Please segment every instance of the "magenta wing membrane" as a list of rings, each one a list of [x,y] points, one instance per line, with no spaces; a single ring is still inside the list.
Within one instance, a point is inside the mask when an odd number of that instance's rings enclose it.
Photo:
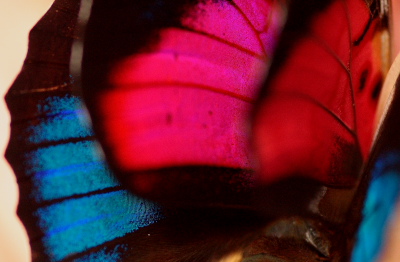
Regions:
[[[151,199],[174,205],[207,205],[244,206],[249,205],[248,196],[251,192],[253,165],[249,144],[249,116],[260,87],[265,77],[285,16],[283,3],[276,1],[194,1],[183,0],[179,1],[144,1],[124,2],[94,1],[85,33],[82,67],[82,92],[108,161],[123,184],[138,194]]]

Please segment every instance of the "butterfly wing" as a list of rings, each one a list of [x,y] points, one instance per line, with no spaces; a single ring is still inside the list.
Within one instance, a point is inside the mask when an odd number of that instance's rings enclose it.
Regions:
[[[121,187],[96,150],[98,146],[91,128],[81,120],[85,118],[84,108],[79,98],[72,94],[73,80],[69,73],[70,48],[75,37],[74,30],[79,9],[79,1],[56,1],[51,8],[30,33],[29,51],[22,70],[5,98],[12,117],[11,128],[11,137],[6,153],[6,157],[16,174],[20,192],[18,214],[26,228],[30,239],[33,261],[64,261],[73,259],[77,261],[119,261],[123,253],[132,248],[123,238],[140,228],[154,223],[162,217],[160,209],[154,204],[133,196]]]
[[[279,1],[193,1],[183,0],[178,1],[95,1],[86,27],[82,65],[82,92],[108,160],[122,182],[142,196],[169,204],[185,205],[211,205],[240,206],[247,205],[253,167],[248,145],[248,117],[259,86],[263,81],[285,13]]]

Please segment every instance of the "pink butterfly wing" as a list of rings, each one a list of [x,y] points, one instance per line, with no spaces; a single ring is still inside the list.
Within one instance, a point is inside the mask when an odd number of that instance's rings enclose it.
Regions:
[[[92,112],[99,121],[94,124],[102,135],[103,146],[110,161],[122,175],[122,179],[136,192],[143,194],[157,191],[151,175],[139,176],[137,172],[174,167],[201,166],[253,170],[253,162],[249,147],[249,116],[260,87],[266,75],[272,53],[284,20],[284,10],[279,2],[271,1],[210,1],[201,1],[186,12],[181,19],[181,27],[171,27],[160,29],[157,41],[132,54],[117,60],[106,74],[107,88],[91,95],[90,100],[95,100]],[[180,182],[176,180],[176,186],[179,187]]]

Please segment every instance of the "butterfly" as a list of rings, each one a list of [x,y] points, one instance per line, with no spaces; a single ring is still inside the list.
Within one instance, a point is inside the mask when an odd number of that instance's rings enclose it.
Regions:
[[[185,49],[172,52],[167,49],[179,44],[173,41],[178,35],[170,28],[198,30],[200,36],[211,35],[213,40],[221,38],[214,32],[202,32],[212,20],[207,14],[236,12],[238,25],[244,16],[239,11],[252,10],[248,5],[240,8],[227,1],[182,1],[183,10],[165,1],[128,3],[123,1],[110,3],[99,1],[94,3],[85,34],[84,46],[91,46],[84,54],[83,76],[70,76],[69,67],[70,45],[76,36],[73,29],[79,10],[79,1],[57,1],[31,34],[31,48],[23,70],[8,94],[6,99],[12,114],[12,135],[7,153],[7,157],[14,168],[20,186],[21,198],[18,213],[25,222],[31,241],[33,256],[37,261],[122,261],[174,261],[174,254],[168,254],[168,247],[177,246],[182,261],[208,261],[207,256],[221,256],[228,251],[244,249],[255,237],[248,228],[260,224],[258,217],[250,212],[230,210],[216,211],[211,218],[202,212],[190,210],[171,211],[149,201],[133,196],[121,187],[94,149],[98,146],[93,131],[77,119],[85,114],[80,101],[71,91],[75,80],[92,83],[86,91],[86,103],[91,108],[95,128],[103,145],[107,143],[106,133],[97,123],[107,115],[96,116],[95,103],[99,90],[106,92],[105,83],[120,86],[127,85],[138,76],[126,71],[137,62],[138,56],[128,57],[136,52],[142,52],[139,62],[145,67],[155,58],[149,57],[160,39],[165,46],[160,53],[169,55],[165,59],[183,59]],[[206,167],[162,168],[164,179],[155,171],[138,172],[138,178],[131,184],[119,174],[120,180],[146,197],[166,203],[194,203],[199,207],[206,202],[220,208],[226,206],[242,207],[250,205],[247,198],[252,180],[251,168],[240,158],[230,157],[220,168]],[[122,87],[122,92],[103,97],[104,105],[117,114],[122,107],[131,105],[123,97],[131,95]],[[44,42],[45,37],[36,35],[51,26],[55,32],[49,34],[49,50],[36,52],[34,40]],[[128,164],[142,155],[140,150],[137,155],[123,159],[109,160],[113,169],[122,174],[120,165]],[[139,111],[146,116],[146,103],[161,102],[157,92],[150,93],[152,99],[137,99],[135,105],[142,106]],[[179,120],[177,109],[170,114],[163,114],[162,123],[166,126]],[[217,113],[224,116],[217,102],[214,109],[198,116],[199,123]],[[240,101],[255,99],[255,93],[251,99],[228,90],[217,91],[225,96],[235,95]],[[267,65],[259,65],[250,59],[258,69],[253,72],[260,79],[265,72]],[[213,248],[220,243],[227,243],[223,251],[213,253]],[[176,187],[176,180],[193,187],[189,192],[183,187]],[[107,79],[110,66],[120,62],[112,76]],[[154,157],[169,162],[163,158],[173,155],[170,151],[165,155],[154,153]],[[279,29],[281,13],[276,17],[271,17],[269,23],[276,22]],[[131,46],[130,40],[139,35],[144,39],[132,41],[142,46]],[[154,31],[144,32],[144,24],[156,27]],[[207,154],[206,164],[213,164],[212,153]],[[61,45],[54,45],[54,35],[59,35]],[[254,13],[254,21],[243,21],[244,25],[257,22],[258,16]],[[153,155],[143,153],[145,165]],[[265,38],[268,44],[272,44],[268,55],[272,55],[273,40]],[[246,253],[260,255],[253,246]],[[134,12],[131,18],[120,14],[127,11]],[[241,229],[246,220],[251,220],[250,226]],[[200,16],[203,22],[199,23],[191,12]],[[113,158],[107,149],[112,147],[105,145],[106,156]],[[59,20],[60,24],[44,22],[53,19]],[[116,143],[126,144],[116,136]],[[264,35],[262,29],[259,36],[261,43]],[[104,108],[97,108],[100,115],[104,113]],[[272,32],[275,38],[279,33],[278,29]],[[132,18],[138,17],[136,23],[130,23]],[[101,52],[100,60],[92,60]],[[148,123],[141,128],[151,127],[153,123]],[[86,10],[81,7],[81,19]],[[166,72],[164,78],[174,78]],[[223,223],[214,217],[224,217]],[[187,222],[196,222],[200,225],[192,229],[194,223]],[[107,99],[118,101],[112,105]],[[175,92],[167,92],[172,98]],[[202,97],[194,96],[202,103]],[[266,55],[260,60],[268,61]],[[225,220],[234,217],[230,223]],[[154,246],[161,251],[154,252]],[[44,56],[48,61],[43,65]],[[172,14],[164,11],[172,9]],[[234,39],[242,43],[244,39]],[[194,140],[193,147],[199,143]],[[234,238],[240,239],[232,244]],[[182,230],[173,230],[176,226]],[[131,7],[137,4],[140,8]],[[215,176],[204,176],[211,173]],[[178,245],[185,242],[189,245]]]

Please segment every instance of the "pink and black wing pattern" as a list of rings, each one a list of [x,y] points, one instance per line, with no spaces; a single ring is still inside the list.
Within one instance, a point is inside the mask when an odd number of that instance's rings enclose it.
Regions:
[[[86,27],[82,65],[82,92],[108,160],[123,183],[137,193],[148,198],[179,205],[189,204],[236,205],[247,205],[252,181],[253,165],[249,145],[249,115],[260,86],[264,80],[277,39],[285,18],[284,4],[278,1],[191,1],[94,1],[90,17]]]

